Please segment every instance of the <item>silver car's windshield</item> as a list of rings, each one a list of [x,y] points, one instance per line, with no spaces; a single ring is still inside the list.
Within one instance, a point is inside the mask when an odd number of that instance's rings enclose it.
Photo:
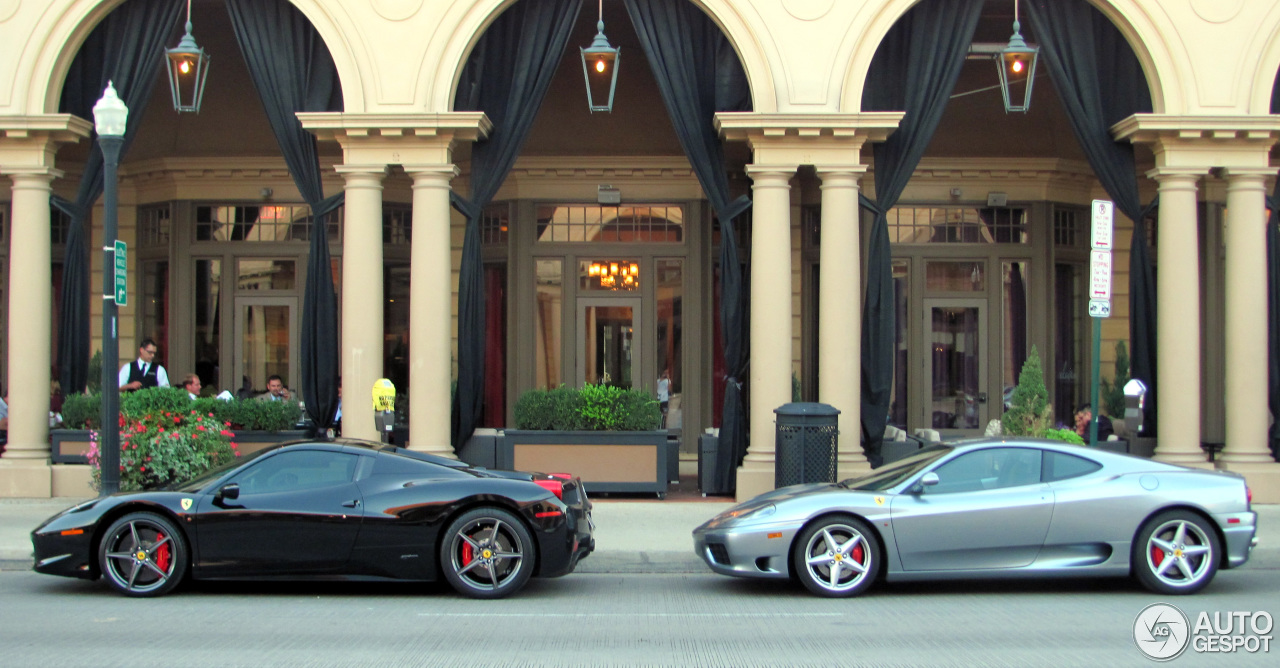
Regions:
[[[952,447],[938,444],[927,447],[914,454],[884,466],[864,476],[849,479],[841,482],[842,486],[853,490],[872,491],[882,491],[897,485],[937,460],[951,452]]]

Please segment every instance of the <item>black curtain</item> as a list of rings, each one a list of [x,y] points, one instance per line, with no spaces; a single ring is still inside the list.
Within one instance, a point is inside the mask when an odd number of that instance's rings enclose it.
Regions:
[[[165,43],[176,24],[182,5],[181,0],[129,0],[108,15],[90,34],[72,62],[62,89],[59,111],[93,121],[92,109],[110,81],[130,111],[121,152],[122,160],[137,133],[145,108],[157,79]],[[53,195],[51,203],[71,218],[65,248],[58,331],[58,376],[64,396],[84,391],[89,359],[89,260],[86,247],[86,224],[94,204],[103,191],[103,156],[94,134],[74,202]]]
[[[469,56],[460,79],[454,103],[455,111],[484,111],[494,127],[486,140],[474,144],[471,161],[471,192],[468,200],[451,192],[452,205],[467,217],[459,280],[458,382],[452,409],[452,433],[455,447],[460,447],[473,432],[482,412],[484,375],[485,295],[479,233],[480,215],[501,186],[520,151],[562,57],[581,6],[581,0],[522,0],[505,11],[485,32]]]
[[[862,101],[863,111],[906,111],[898,128],[885,142],[874,145],[876,201],[860,196],[861,205],[876,214],[868,247],[868,274],[862,326],[862,428],[866,454],[873,467],[882,463],[881,448],[889,410],[894,370],[895,310],[891,252],[887,228],[887,214],[903,192],[935,132],[960,73],[983,6],[983,0],[925,0],[914,7],[893,26],[879,46],[871,64]]]
[[[1133,114],[1152,112],[1149,89],[1135,53],[1109,19],[1083,0],[1038,0],[1026,4],[1031,29],[1041,46],[1044,58],[1075,135],[1102,185],[1122,213],[1134,222],[1130,262],[1130,331],[1131,377],[1143,380],[1148,385],[1143,435],[1156,436],[1156,289],[1145,221],[1157,203],[1141,206],[1132,142],[1115,140],[1110,134],[1111,125]]]
[[[225,0],[237,40],[295,185],[311,209],[310,249],[304,296],[301,336],[301,389],[307,412],[320,433],[333,426],[339,401],[338,388],[339,366],[338,319],[325,218],[344,202],[344,193],[324,198],[316,139],[299,122],[295,112],[342,111],[341,90],[332,56],[312,24],[286,0]]]
[[[1268,198],[1267,203],[1270,213],[1266,233],[1267,255],[1268,316],[1268,401],[1273,421],[1270,430],[1270,447],[1274,458],[1280,461],[1280,178],[1277,178],[1274,195]],[[1278,72],[1273,87],[1270,110],[1271,114],[1280,114],[1280,72]]]
[[[749,84],[736,54],[718,26],[701,10],[685,0],[625,0],[626,7],[656,81],[680,143],[721,225],[721,314],[726,376],[719,447],[730,456],[717,458],[714,487],[720,490],[735,489],[734,478],[748,447],[746,409],[743,396],[748,360],[746,293],[736,237],[735,220],[751,206],[751,199],[745,195],[731,201],[722,145],[714,125],[714,114],[719,111],[749,111],[751,107]]]

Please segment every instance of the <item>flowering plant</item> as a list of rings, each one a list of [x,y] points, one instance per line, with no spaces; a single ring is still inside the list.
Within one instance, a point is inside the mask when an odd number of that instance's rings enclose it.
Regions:
[[[202,413],[192,410],[148,414],[140,416],[121,415],[119,422],[121,451],[120,460],[120,491],[129,491],[156,488],[191,478],[239,456],[238,447],[231,439],[235,436],[229,429],[229,423],[218,422],[211,413]],[[87,456],[92,469],[92,479],[95,489],[101,490],[101,456],[97,431],[91,433],[91,444]]]

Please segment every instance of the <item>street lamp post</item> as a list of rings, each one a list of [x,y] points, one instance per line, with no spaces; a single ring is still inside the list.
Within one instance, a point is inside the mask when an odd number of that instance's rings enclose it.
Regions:
[[[117,301],[114,286],[115,244],[117,237],[117,167],[127,121],[128,109],[109,82],[102,97],[93,108],[96,130],[104,162],[103,310],[102,327],[103,352],[102,375],[102,422],[99,433],[99,444],[101,475],[101,494],[108,495],[119,491],[120,479],[119,409]]]

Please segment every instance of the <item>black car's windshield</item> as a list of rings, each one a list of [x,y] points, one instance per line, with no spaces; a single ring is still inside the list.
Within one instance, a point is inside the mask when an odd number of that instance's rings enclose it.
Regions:
[[[935,461],[951,452],[951,446],[938,444],[929,446],[914,454],[884,466],[864,476],[849,479],[841,482],[842,486],[853,490],[872,491],[883,491],[895,486],[910,477]]]
[[[167,489],[174,491],[195,493],[199,491],[231,469],[241,466],[267,453],[274,451],[278,448],[267,448],[254,452],[249,455],[235,458],[228,462],[210,469],[199,475],[186,481],[180,481],[170,485]]]

